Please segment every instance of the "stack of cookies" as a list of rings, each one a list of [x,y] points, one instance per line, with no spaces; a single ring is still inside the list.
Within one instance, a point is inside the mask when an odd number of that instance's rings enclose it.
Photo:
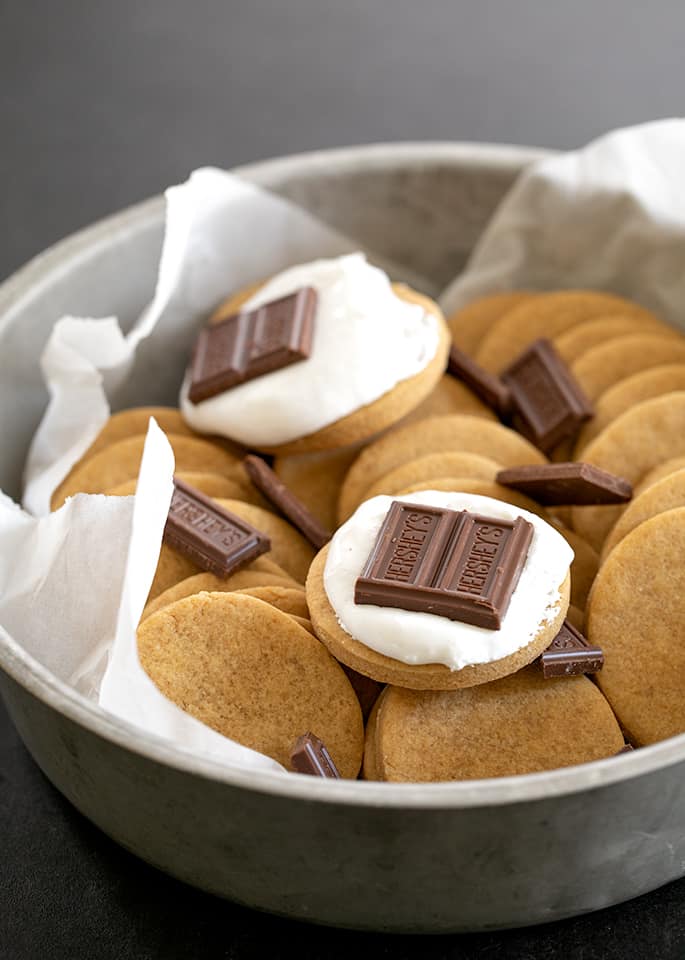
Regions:
[[[199,335],[180,392],[180,408],[142,408],[116,413],[53,495],[53,509],[77,492],[133,494],[149,417],[153,415],[171,442],[176,461],[175,488],[156,574],[137,634],[141,664],[166,696],[221,734],[277,759],[286,769],[321,776],[396,781],[436,781],[524,774],[613,756],[685,730],[685,658],[678,636],[685,588],[680,546],[685,540],[685,338],[643,308],[614,295],[585,291],[504,293],[480,299],[446,321],[436,303],[387,277],[359,254],[297,266],[222,303]]]

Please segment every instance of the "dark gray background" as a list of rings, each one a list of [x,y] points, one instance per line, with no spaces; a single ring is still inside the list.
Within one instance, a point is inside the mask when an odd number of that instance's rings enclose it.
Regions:
[[[682,105],[685,10],[681,2],[513,0],[239,0],[87,0],[0,1],[0,278],[58,238],[101,216],[157,192],[202,164],[230,165],[288,152],[362,142],[416,139],[484,140],[572,148],[613,127],[676,114]],[[106,840],[63,801],[32,764],[0,706],[0,960],[43,958],[241,958],[298,954],[303,958],[344,956],[478,958],[665,958],[685,956],[685,881],[613,910],[536,930],[426,939],[373,936],[321,930],[268,917],[204,896],[154,872]]]

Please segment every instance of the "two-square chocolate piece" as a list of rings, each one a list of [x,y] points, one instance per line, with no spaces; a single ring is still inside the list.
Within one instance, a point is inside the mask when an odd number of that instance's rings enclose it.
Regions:
[[[493,630],[499,629],[526,560],[533,533],[532,524],[520,517],[511,522],[467,512],[394,500],[384,521],[373,549],[355,586],[355,602],[430,613]]]
[[[201,331],[196,342],[191,363],[188,397],[192,403],[199,403],[242,383],[308,358],[311,351],[318,292],[310,287],[305,287],[288,296],[270,302],[254,310],[239,313]]]

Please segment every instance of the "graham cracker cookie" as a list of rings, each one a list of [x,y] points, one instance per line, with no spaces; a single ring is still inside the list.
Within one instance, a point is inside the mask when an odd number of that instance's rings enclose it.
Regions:
[[[338,514],[339,523],[345,521],[366,497],[366,491],[380,478],[407,461],[433,453],[461,451],[474,453],[491,458],[505,466],[548,462],[543,454],[519,434],[499,424],[476,417],[456,414],[451,416],[430,418],[398,428],[367,446],[352,464],[341,487]]]
[[[632,302],[611,294],[585,290],[568,290],[551,293],[540,294],[509,311],[495,324],[481,343],[476,354],[476,361],[492,373],[499,373],[507,366],[535,340],[541,337],[553,339],[577,325],[599,318],[618,316],[642,318],[645,324],[656,326],[661,324],[656,317],[644,308]]]
[[[451,314],[447,321],[454,341],[459,348],[474,356],[477,348],[493,326],[504,314],[524,302],[533,298],[537,295],[530,291],[506,291],[480,297]]]
[[[664,337],[659,335],[632,335],[614,339],[583,354],[572,366],[572,373],[587,398],[593,402],[614,385],[639,372],[671,363],[685,363],[685,340]]]
[[[140,434],[135,436],[109,444],[84,462],[79,462],[55,491],[51,499],[51,507],[54,511],[69,497],[77,493],[102,493],[138,476],[146,435]],[[173,449],[176,467],[180,471],[209,472],[227,476],[234,476],[241,460],[223,447],[206,440],[195,437],[169,434],[167,438]]]
[[[203,571],[195,573],[175,582],[162,591],[155,593],[151,589],[147,604],[141,616],[141,621],[166,606],[188,596],[202,592],[232,592],[239,589],[262,587],[269,587],[302,590],[302,586],[298,586],[286,576],[282,577],[259,568],[256,560],[250,564],[225,578]]]
[[[681,334],[673,328],[663,323],[646,325],[641,317],[625,317],[617,316],[597,319],[582,323],[559,335],[553,339],[555,348],[566,364],[570,366],[582,355],[592,349],[616,338],[634,334],[648,334],[677,339]]]
[[[329,548],[327,544],[317,555],[311,566],[305,587],[310,614],[316,634],[336,659],[362,674],[379,682],[416,689],[449,690],[486,683],[519,670],[538,656],[549,644],[560,628],[569,604],[570,578],[569,574],[559,587],[560,599],[553,617],[541,623],[533,641],[508,656],[488,662],[468,665],[459,670],[453,670],[442,664],[425,664],[411,665],[380,653],[354,638],[341,627],[324,587],[323,575]]]
[[[289,574],[299,582],[304,582],[311,562],[315,554],[314,548],[293,526],[279,516],[251,504],[236,500],[219,498],[217,503],[247,522],[269,537],[271,541],[269,556]]]
[[[645,491],[648,487],[662,479],[670,474],[685,468],[685,456],[681,456],[666,460],[647,472],[642,479],[634,488],[634,497],[636,497]]]
[[[111,444],[141,434],[146,434],[149,424],[149,418],[153,416],[161,430],[168,434],[181,435],[193,437],[198,436],[185,422],[178,408],[162,406],[146,406],[126,409],[110,415],[109,419],[91,445],[81,458],[80,462],[84,462],[102,449]]]
[[[340,488],[348,469],[359,453],[361,447],[354,447],[317,453],[275,458],[273,469],[291,492],[301,500],[318,520],[329,530],[334,529],[337,522],[337,505]]]
[[[444,374],[438,382],[435,388],[421,404],[403,418],[402,423],[412,422],[434,416],[439,416],[460,413],[496,421],[497,417],[493,410],[486,406],[466,384],[449,374]]]
[[[321,644],[287,614],[253,597],[231,593],[203,593],[185,598],[157,612],[140,625],[137,636],[141,664],[162,693],[187,712],[221,734],[275,759],[291,770],[290,753],[297,738],[309,730],[323,740],[342,777],[355,778],[360,770],[363,748],[363,723],[358,700],[343,670]]]
[[[627,480],[635,486],[645,474],[663,461],[685,453],[685,391],[678,391],[654,398],[632,407],[606,427],[584,450],[583,459]],[[572,507],[574,529],[599,551],[605,539],[625,507],[607,506]]]
[[[599,396],[594,404],[595,412],[594,417],[582,426],[577,438],[573,455],[575,459],[580,459],[584,448],[613,421],[631,407],[657,396],[685,389],[685,363],[680,363],[660,365],[640,371],[619,381]]]
[[[272,509],[269,503],[249,481],[240,475],[238,468],[232,477],[223,476],[215,473],[189,471],[175,471],[175,477],[212,498],[238,499],[266,509]],[[110,489],[104,491],[106,495],[114,496],[135,495],[137,484],[137,476]]]
[[[685,468],[667,475],[652,485],[628,504],[604,542],[600,562],[604,563],[611,552],[621,540],[639,525],[654,516],[679,507],[685,507]]]
[[[309,620],[309,614],[304,589],[286,586],[268,585],[259,586],[242,588],[234,591],[243,595],[252,596],[265,602],[288,614],[298,617],[302,620]]]
[[[446,781],[509,776],[565,767],[615,755],[624,745],[623,735],[608,703],[596,686],[584,676],[545,679],[537,663],[508,677],[474,687],[453,691],[421,691],[387,687],[381,697],[375,722],[366,739],[368,749],[370,735],[375,734],[369,767],[381,780],[401,782]]]
[[[600,569],[590,596],[586,620],[588,641],[604,651],[604,667],[595,677],[632,744],[639,746],[656,742],[685,731],[685,647],[681,638],[685,609],[685,565],[682,560],[685,540],[685,508],[681,507],[655,516],[636,527],[613,549]]]
[[[418,484],[432,477],[456,476],[466,478],[493,480],[501,465],[490,458],[477,454],[462,452],[443,452],[418,457],[390,471],[375,482],[366,492],[367,500],[378,494],[387,494],[392,495],[404,490],[413,484]]]

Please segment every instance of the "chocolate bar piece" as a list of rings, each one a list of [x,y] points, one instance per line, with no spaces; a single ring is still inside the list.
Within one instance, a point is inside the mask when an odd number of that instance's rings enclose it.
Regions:
[[[224,578],[271,548],[270,539],[251,525],[234,514],[226,510],[196,489],[175,478],[173,495],[163,537],[165,543],[187,556],[203,569]]]
[[[293,769],[297,772],[312,775],[328,778],[341,778],[339,773],[323,742],[311,732],[307,732],[298,738],[291,753],[291,761]]]
[[[318,292],[310,287],[305,287],[290,295],[270,302],[252,311],[239,313],[202,330],[197,338],[191,363],[189,397],[191,402],[198,403],[254,378],[308,358],[311,351]]]
[[[295,496],[262,458],[249,454],[243,462],[246,471],[255,487],[263,493],[302,533],[317,550],[324,546],[331,538],[331,533],[322,526],[301,500]]]
[[[355,586],[355,602],[430,613],[493,630],[499,629],[525,562],[533,533],[533,525],[519,517],[512,522],[471,513],[394,500],[384,521],[373,549]]]
[[[595,505],[624,503],[632,498],[632,485],[626,480],[589,463],[579,462],[559,462],[540,465],[526,465],[507,468],[498,472],[496,479],[498,483],[518,490],[544,505]]]
[[[501,379],[510,390],[513,413],[512,419],[514,427],[527,437],[547,454],[563,440],[575,436],[582,424],[594,415],[593,408],[574,379],[570,371],[549,340],[537,339],[501,374]]]
[[[542,671],[545,678],[595,673],[602,669],[604,662],[603,650],[591,646],[584,636],[566,619],[559,632],[541,656]]]
[[[454,345],[450,349],[447,372],[451,375],[465,383],[483,402],[501,416],[505,416],[510,412],[511,396],[509,388],[498,378],[480,366],[466,353]]]

